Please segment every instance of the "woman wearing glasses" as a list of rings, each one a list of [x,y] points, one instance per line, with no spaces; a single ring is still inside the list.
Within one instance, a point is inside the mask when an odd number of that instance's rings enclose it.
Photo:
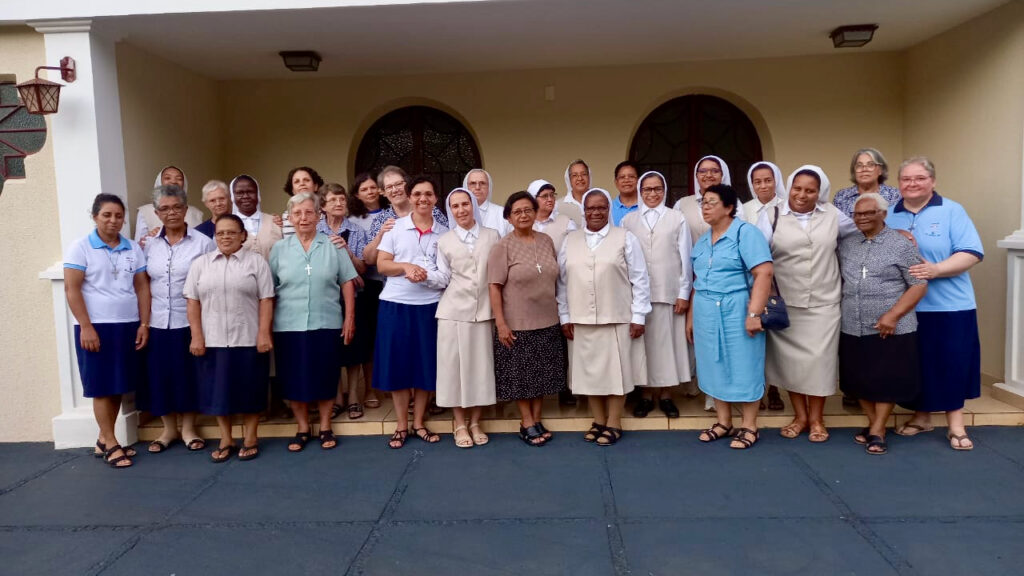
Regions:
[[[900,201],[899,189],[885,184],[888,177],[888,164],[880,151],[874,148],[866,147],[861,149],[854,153],[850,165],[850,178],[854,185],[837,191],[833,202],[834,206],[847,216],[851,218],[857,198],[863,194],[876,193],[882,196],[890,206]]]
[[[527,192],[536,199],[537,203],[535,218],[532,225],[534,231],[541,232],[549,236],[556,251],[559,249],[567,234],[578,228],[569,216],[559,213],[555,187],[550,183],[544,180],[535,180],[528,185]]]

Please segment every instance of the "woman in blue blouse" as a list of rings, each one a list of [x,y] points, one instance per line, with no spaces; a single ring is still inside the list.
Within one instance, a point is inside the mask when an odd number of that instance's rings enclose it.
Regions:
[[[917,306],[921,388],[918,397],[905,406],[916,411],[911,420],[895,431],[898,435],[911,436],[934,429],[930,417],[931,412],[946,412],[950,445],[954,450],[971,450],[974,445],[967,435],[963,418],[964,400],[980,397],[980,351],[975,296],[968,270],[984,258],[981,240],[970,218],[960,204],[938,194],[935,190],[935,167],[927,157],[913,157],[901,163],[899,174],[901,200],[890,208],[886,222],[891,228],[909,230],[916,240],[923,259],[920,264],[910,267],[911,276],[929,281],[927,293]]]
[[[691,254],[695,279],[691,300],[692,312],[687,318],[687,338],[695,346],[697,375],[700,389],[714,400],[718,421],[699,435],[701,442],[710,442],[732,434],[732,403],[741,403],[742,423],[729,446],[738,449],[750,448],[758,439],[757,418],[760,400],[764,392],[765,338],[760,317],[769,296],[773,267],[770,249],[762,233],[754,226],[735,218],[738,204],[736,193],[730,185],[710,186],[702,196],[700,206],[703,218],[710,227],[698,240]],[[748,272],[753,276],[752,287]]]

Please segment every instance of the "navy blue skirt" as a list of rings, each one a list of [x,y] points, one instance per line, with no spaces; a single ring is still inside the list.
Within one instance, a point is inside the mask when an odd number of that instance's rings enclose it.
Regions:
[[[336,398],[340,372],[340,358],[343,342],[340,329],[322,329],[320,330],[289,332],[274,332],[274,342],[277,378],[281,382],[284,399],[302,402],[316,402]]]
[[[900,405],[912,410],[926,412],[955,411],[963,408],[965,400],[979,397],[981,390],[980,367],[980,344],[976,310],[947,312],[917,312],[920,371],[921,381],[920,393],[911,401]]]
[[[166,414],[196,412],[199,406],[194,357],[190,352],[191,330],[187,327],[178,329],[150,329],[146,360],[148,380],[137,389],[136,403],[138,408],[158,417]]]
[[[234,347],[230,348],[207,348],[204,355],[195,359],[198,387],[199,411],[204,414],[222,416],[237,414],[250,414],[262,412],[266,408],[270,358],[269,353],[258,353],[256,347]]]
[[[137,389],[144,374],[144,352],[135,350],[135,343],[139,322],[103,323],[93,324],[100,341],[100,350],[96,352],[84,351],[81,346],[81,326],[74,325],[74,341],[84,397],[93,398],[112,396],[133,392]]]
[[[436,385],[437,339],[436,303],[424,305],[407,305],[382,300],[379,307],[372,382],[375,389],[386,391],[402,390],[412,388],[434,392]]]
[[[383,287],[383,282],[371,279],[366,279],[364,289],[357,294],[355,311],[356,329],[355,337],[349,345],[344,347],[342,362],[342,366],[353,366],[373,361],[379,306],[379,297]]]

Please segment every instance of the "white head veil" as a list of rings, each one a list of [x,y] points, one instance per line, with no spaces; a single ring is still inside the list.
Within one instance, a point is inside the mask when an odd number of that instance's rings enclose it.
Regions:
[[[569,197],[572,193],[572,187],[570,177],[570,170],[572,166],[582,162],[579,160],[575,160],[567,166],[565,171],[564,178],[567,192],[566,192]],[[588,180],[590,175],[590,167],[585,163],[581,163],[587,168]]]
[[[658,177],[662,182],[664,190],[662,202],[662,206],[666,204],[669,193],[669,189],[666,178],[659,172],[655,171],[647,171],[641,175],[637,181],[638,195],[640,192],[644,179],[653,176]],[[642,196],[640,201],[643,202]],[[642,205],[646,206],[646,202]]]
[[[464,178],[462,188],[469,191],[468,179],[471,174],[475,172],[481,172],[487,177],[488,185],[488,195],[486,201],[491,202],[494,190],[493,180],[489,172],[481,168],[476,168],[469,171]]]
[[[785,184],[780,168],[774,163],[766,161],[760,161],[754,163],[747,172],[747,183],[753,199],[757,200],[757,195],[754,191],[752,180],[753,171],[757,168],[766,166],[771,169],[775,183],[775,194],[782,200],[786,200],[788,196],[788,190]]]
[[[182,174],[184,184],[183,189],[187,194],[188,188],[188,183],[187,176],[184,171],[177,167],[173,165],[167,165],[158,172],[156,176],[154,184],[154,189],[162,185],[162,176],[163,172],[169,168],[173,168],[177,170]]]
[[[715,161],[719,165],[722,172],[721,184],[731,185],[731,178],[728,166],[720,157],[713,155],[708,155],[703,157],[695,163],[693,174],[693,193],[699,200],[701,196],[700,187],[697,171],[704,160],[710,159]]]
[[[792,187],[793,182],[797,174],[802,171],[810,171],[816,173],[820,179],[819,193],[817,203],[819,205],[827,204],[831,199],[830,182],[823,170],[819,166],[813,165],[803,165],[796,169],[788,178],[786,187],[788,199],[788,194]]]
[[[232,213],[240,216],[240,213],[235,202],[235,186],[237,181],[241,178],[247,179],[252,181],[256,187],[257,199],[257,205],[254,214],[261,213],[261,201],[260,186],[257,180],[250,175],[244,174],[240,174],[230,181],[229,188],[232,206]]]
[[[452,195],[458,192],[468,194],[472,204],[474,221],[476,225],[481,226],[481,214],[477,200],[474,194],[467,188],[458,187],[453,189],[448,195],[445,201],[446,214],[449,222],[449,228],[454,229],[458,225],[451,209],[450,202]]]
[[[533,181],[528,185],[527,190],[528,193],[535,198],[536,198],[542,189],[546,187],[550,187],[553,191],[555,190],[554,185],[547,181],[542,179],[538,179]]]

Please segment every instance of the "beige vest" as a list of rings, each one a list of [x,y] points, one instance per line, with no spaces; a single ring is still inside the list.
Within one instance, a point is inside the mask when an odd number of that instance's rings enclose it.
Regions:
[[[773,238],[772,254],[774,262],[774,272],[781,294],[787,305],[802,308],[809,308],[839,303],[841,299],[841,283],[837,252],[839,225],[838,210],[830,204],[825,204],[825,212],[814,211],[805,231],[792,213],[781,214]]]
[[[682,198],[678,203],[677,208],[682,214],[690,230],[692,242],[694,246],[698,240],[711,227],[704,220],[702,214],[697,195],[690,195]]]
[[[575,204],[567,202],[563,200],[558,203],[558,212],[565,215],[575,223],[578,229],[583,229],[583,215],[579,206]],[[556,249],[560,247],[556,244]]]
[[[679,211],[667,210],[658,221],[653,231],[649,228],[641,211],[632,212],[623,218],[622,227],[633,233],[639,240],[643,250],[650,280],[651,301],[655,303],[675,304],[679,296],[679,287],[682,270],[678,246],[678,237],[684,218]]]
[[[564,214],[559,213],[553,222],[547,225],[542,232],[547,235],[552,239],[556,253],[560,250],[562,244],[568,232],[568,225],[572,220]]]
[[[242,247],[258,253],[268,262],[271,249],[275,243],[283,238],[283,233],[280,227],[276,226],[273,221],[273,215],[266,213],[262,213],[260,223],[260,227],[256,235],[249,235]]]
[[[568,234],[566,242],[567,297],[571,322],[575,324],[599,325],[629,323],[632,318],[632,286],[629,279],[625,253],[626,230],[613,226],[596,250],[591,251],[587,244],[584,230],[577,230]]]
[[[489,298],[489,285],[487,281],[487,261],[492,248],[500,239],[498,231],[480,226],[473,252],[460,240],[455,230],[451,230],[443,235],[438,241],[437,250],[445,254],[448,259],[451,275],[450,281],[440,300],[435,318],[458,321],[476,322],[494,319]]]

